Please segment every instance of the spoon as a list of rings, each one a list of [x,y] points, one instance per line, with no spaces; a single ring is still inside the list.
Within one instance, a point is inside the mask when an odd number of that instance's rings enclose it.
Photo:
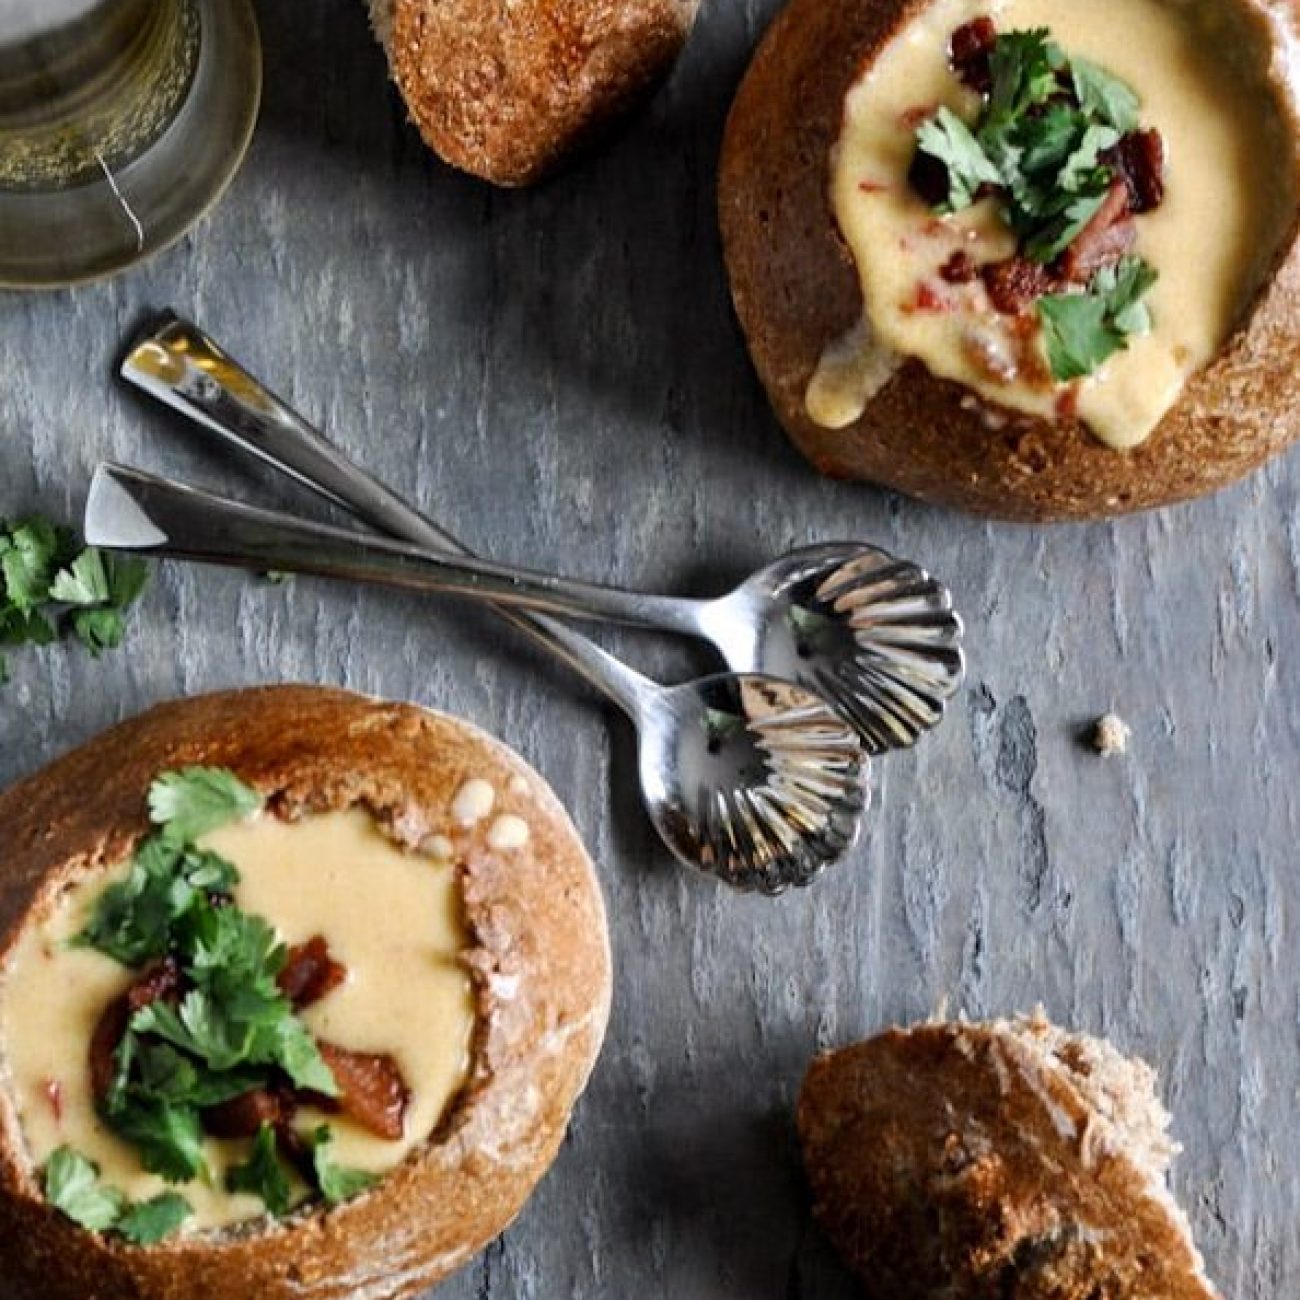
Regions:
[[[723,674],[674,687],[659,686],[567,627],[531,615],[529,631],[623,708],[638,729],[641,790],[651,821],[677,859],[741,889],[775,894],[792,885],[805,885],[853,846],[866,808],[868,761],[857,733],[819,697],[794,684],[758,674]],[[85,530],[89,545],[229,563],[248,563],[261,530],[286,527],[282,517],[120,467],[101,466],[94,478],[86,507]],[[328,573],[331,555],[341,564],[347,547],[360,543],[376,554],[456,568],[454,561],[326,527],[299,523],[298,549],[264,545],[281,557],[273,565]],[[458,562],[467,578],[457,590],[467,594],[493,578],[498,566]],[[510,584],[502,579],[492,593],[500,598],[509,594]],[[310,563],[310,548],[322,547],[321,565]]]
[[[829,700],[857,730],[871,755],[909,746],[937,724],[964,677],[963,628],[946,588],[917,566],[861,543],[836,543],[797,550],[755,574],[729,595],[711,601],[624,594],[617,607],[596,615],[698,637],[712,643],[732,672],[756,672],[794,681]],[[195,326],[169,313],[127,353],[120,372],[126,379],[209,430],[253,453],[381,530],[437,550],[463,552],[463,548],[359,468]]]

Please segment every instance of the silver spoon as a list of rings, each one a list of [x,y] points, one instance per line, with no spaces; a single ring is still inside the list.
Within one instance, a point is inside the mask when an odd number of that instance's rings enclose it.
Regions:
[[[867,803],[867,760],[858,734],[819,697],[795,685],[758,674],[723,674],[672,688],[657,685],[568,628],[530,614],[529,631],[622,707],[638,728],[641,790],[651,821],[676,857],[741,889],[773,893],[810,882],[824,867],[840,859],[855,841]],[[499,567],[435,556],[319,525],[298,524],[294,535],[282,517],[119,467],[101,466],[94,478],[86,507],[85,532],[90,545],[222,562],[343,573],[347,549],[358,545],[396,562],[462,571],[461,586],[444,580],[437,589],[510,595],[510,582],[496,577]],[[320,564],[310,557],[314,548],[321,549]]]
[[[730,595],[709,601],[652,596],[625,596],[618,611],[600,615],[699,637],[713,644],[731,671],[761,673],[797,682],[829,700],[857,728],[870,754],[910,746],[942,719],[947,703],[963,681],[962,625],[946,588],[919,567],[861,543],[837,543],[798,550],[756,573]],[[169,313],[129,351],[120,370],[124,378],[213,432],[255,454],[381,530],[436,550],[465,553],[459,544],[346,459],[339,450],[196,327]]]

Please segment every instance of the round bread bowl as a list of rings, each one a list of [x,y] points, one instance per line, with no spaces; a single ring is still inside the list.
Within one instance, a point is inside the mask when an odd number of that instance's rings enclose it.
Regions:
[[[516,0],[504,7],[492,0],[369,0],[372,22],[388,54],[393,77],[425,142],[450,164],[502,187],[526,186],[541,180],[636,104],[671,70],[690,33],[701,0]]]
[[[509,1224],[552,1161],[599,1050],[608,1018],[611,982],[606,918],[593,867],[569,819],[545,782],[505,746],[463,722],[424,710],[319,688],[275,686],[167,704],[110,731],[0,796],[0,977],[21,928],[53,906],[65,886],[122,860],[147,828],[144,794],[158,772],[194,764],[228,767],[263,793],[281,818],[362,805],[401,843],[414,846],[449,823],[449,805],[465,780],[480,777],[497,788],[497,808],[522,816],[532,830],[527,852],[496,853],[480,827],[458,831],[457,849],[476,1014],[468,1079],[429,1141],[367,1194],[329,1211],[313,1205],[278,1223],[262,1220],[219,1235],[180,1237],[154,1247],[134,1247],[81,1229],[45,1202],[5,1081],[4,1045],[0,1042],[0,1272],[5,1300],[249,1300],[394,1300],[419,1294],[454,1271]]]
[[[1165,1133],[1170,1118],[1156,1097],[1154,1073],[1101,1040],[1066,1033],[1038,1017],[982,1024],[938,1023],[890,1032],[814,1059],[802,1087],[796,1117],[817,1220],[873,1300],[982,1300],[994,1295],[1032,1300],[1216,1300],[1185,1218],[1167,1190],[1167,1167],[1177,1149]]]
[[[838,230],[829,194],[830,152],[838,139],[847,92],[896,34],[927,8],[928,0],[793,0],[770,27],[738,92],[726,130],[720,173],[720,219],[735,306],[755,364],[781,424],[804,455],[825,475],[878,483],[927,501],[997,518],[1022,521],[1086,520],[1167,505],[1220,489],[1286,448],[1300,433],[1300,213],[1284,240],[1279,258],[1258,296],[1215,360],[1191,379],[1177,403],[1146,442],[1130,452],[1115,452],[1075,419],[1050,422],[973,399],[964,386],[935,377],[918,359],[907,359],[850,427],[832,431],[813,422],[804,406],[808,384],[826,347],[845,336],[863,314],[856,267]],[[1300,168],[1300,61],[1293,52],[1300,25],[1298,0],[1234,0],[1268,24],[1273,46],[1273,74],[1285,101],[1296,165]]]

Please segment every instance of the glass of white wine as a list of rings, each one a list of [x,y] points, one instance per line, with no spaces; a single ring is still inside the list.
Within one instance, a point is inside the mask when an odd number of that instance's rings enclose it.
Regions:
[[[93,279],[121,270],[178,238],[216,201],[238,168],[253,131],[261,90],[261,50],[251,0],[0,0],[0,287],[53,287]]]

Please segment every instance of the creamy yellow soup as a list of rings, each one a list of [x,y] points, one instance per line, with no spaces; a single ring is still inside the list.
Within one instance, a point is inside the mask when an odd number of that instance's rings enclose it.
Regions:
[[[834,211],[859,271],[866,317],[854,334],[829,348],[807,392],[810,416],[828,428],[844,427],[856,420],[904,358],[918,358],[937,376],[957,381],[996,404],[1042,417],[1076,413],[1099,438],[1117,449],[1143,442],[1172,407],[1190,376],[1214,357],[1258,290],[1295,215],[1297,186],[1286,118],[1268,73],[1269,50],[1262,31],[1225,0],[938,0],[894,40],[851,91],[830,170]],[[1024,366],[1025,344],[1017,341],[1009,318],[995,311],[982,284],[948,285],[937,272],[955,251],[964,250],[979,264],[1011,256],[1016,244],[990,200],[938,221],[907,183],[918,113],[944,104],[972,123],[980,103],[948,66],[948,43],[954,29],[980,15],[992,16],[1000,32],[1046,27],[1068,55],[1085,56],[1127,81],[1142,97],[1141,122],[1165,137],[1167,191],[1161,207],[1137,218],[1138,252],[1161,276],[1148,297],[1154,328],[1077,385],[1054,384],[1039,365]],[[1040,338],[1029,345],[1041,356]]]
[[[342,1164],[381,1175],[428,1139],[467,1076],[475,1017],[471,984],[460,958],[468,943],[455,871],[450,862],[400,848],[360,809],[283,822],[268,814],[216,831],[201,842],[233,862],[242,876],[234,896],[241,909],[268,919],[290,946],[321,934],[348,972],[347,982],[302,1014],[316,1036],[354,1051],[388,1053],[396,1059],[411,1094],[404,1135],[399,1141],[383,1141],[344,1118],[304,1109],[296,1122],[304,1132],[328,1122],[336,1137],[330,1153]],[[66,1144],[100,1166],[102,1181],[141,1201],[168,1189],[161,1180],[142,1171],[137,1153],[108,1130],[94,1112],[87,1047],[104,1008],[133,982],[135,974],[100,953],[68,946],[84,927],[104,887],[127,872],[124,867],[75,886],[44,925],[30,926],[19,941],[0,988],[0,1043],[4,1044],[4,1069],[33,1163],[41,1166],[54,1150]],[[266,1210],[258,1197],[225,1191],[225,1172],[247,1158],[248,1143],[208,1141],[206,1153],[212,1180],[176,1187],[194,1207],[190,1230],[212,1230],[261,1216]]]

